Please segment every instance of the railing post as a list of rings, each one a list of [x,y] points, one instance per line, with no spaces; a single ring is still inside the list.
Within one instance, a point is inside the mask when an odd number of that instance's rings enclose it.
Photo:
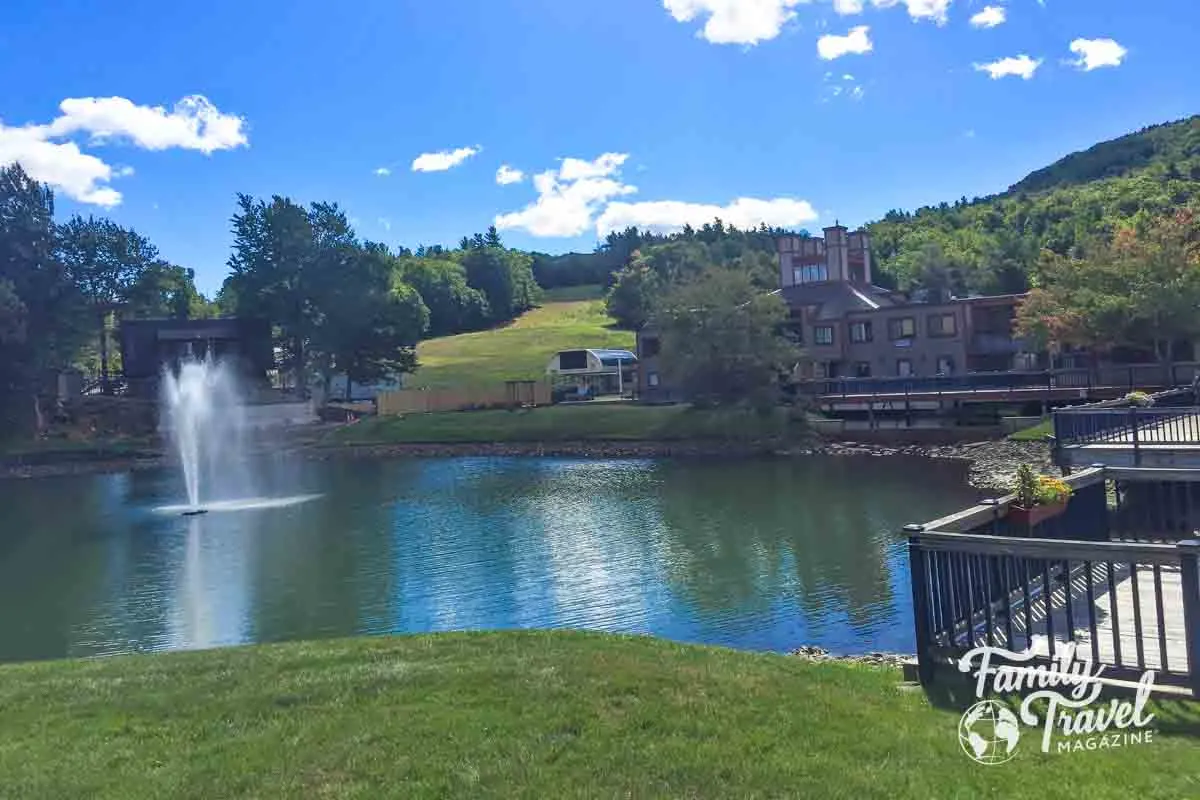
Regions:
[[[1189,675],[1193,698],[1200,699],[1200,572],[1200,540],[1193,539],[1178,542],[1177,548],[1180,554],[1184,620]]]
[[[908,534],[910,566],[910,581],[912,589],[919,682],[925,687],[933,683],[934,665],[931,649],[933,644],[930,628],[930,588],[928,584],[928,573],[925,560],[927,551],[922,547],[920,535],[924,530],[924,526],[919,524],[908,524],[903,529]]]
[[[1137,412],[1137,406],[1131,406],[1129,410],[1134,458],[1134,467],[1141,467],[1141,456],[1140,452]]]

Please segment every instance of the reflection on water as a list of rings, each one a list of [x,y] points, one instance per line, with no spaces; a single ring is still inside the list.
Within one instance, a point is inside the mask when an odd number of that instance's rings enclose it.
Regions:
[[[975,499],[959,466],[896,458],[843,458],[758,461],[626,459],[616,460],[490,458],[294,463],[270,502],[256,501],[198,516],[181,517],[176,476],[155,471],[0,483],[0,609],[0,661],[374,633],[517,627],[584,627],[759,649],[784,650],[809,642],[842,651],[911,649],[911,621],[902,524],[938,516]]]

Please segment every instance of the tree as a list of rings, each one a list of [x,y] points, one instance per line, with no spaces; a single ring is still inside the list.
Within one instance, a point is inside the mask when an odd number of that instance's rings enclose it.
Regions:
[[[402,279],[416,290],[429,310],[428,336],[441,336],[479,329],[486,325],[490,313],[487,301],[482,293],[468,285],[465,269],[462,265],[447,259],[421,258],[410,257],[399,259],[398,268]]]
[[[308,212],[289,199],[275,196],[270,204],[241,193],[238,197],[239,212],[233,218],[234,246],[228,263],[232,274],[228,282],[232,298],[236,297],[236,311],[239,315],[263,317],[271,321],[279,333],[278,342],[302,392],[306,387],[307,363],[306,344],[312,337],[318,318],[312,299],[313,270],[317,255],[316,236]]]
[[[0,169],[0,287],[0,315],[3,319],[4,340],[0,345],[0,408],[10,428],[32,420],[34,429],[41,430],[42,418],[39,394],[45,370],[68,367],[87,335],[84,299],[57,257],[53,191],[29,177],[18,164]]]
[[[791,374],[800,357],[798,350],[782,333],[787,317],[787,307],[777,295],[762,292],[745,273],[722,268],[710,268],[695,278],[670,288],[652,319],[660,332],[662,359],[667,376],[699,405],[721,405],[748,402],[759,407],[774,405],[780,400],[781,376]]]
[[[91,308],[97,324],[102,392],[110,393],[108,333],[112,317],[129,299],[131,290],[155,264],[160,263],[157,248],[147,239],[132,229],[126,229],[111,221],[88,216],[87,220],[77,215],[57,229],[58,256],[67,273]]]
[[[327,388],[334,372],[343,372],[347,378],[347,400],[352,383],[366,383],[416,369],[415,347],[427,327],[429,313],[417,291],[401,281],[393,258],[383,247],[367,243],[361,247],[342,245],[338,280],[317,300],[322,313],[322,321],[311,344],[313,358],[323,365],[323,377]]]
[[[1142,228],[1122,228],[1111,243],[1097,238],[1069,257],[1043,250],[1035,277],[1036,286],[1018,308],[1017,333],[1051,349],[1075,346],[1101,352],[1117,347],[1147,348],[1161,361],[1169,361],[1175,340],[1200,338],[1200,321],[1195,310],[1200,307],[1200,225],[1194,212],[1186,210],[1143,224]]]
[[[617,273],[616,281],[606,296],[606,307],[608,314],[614,318],[621,327],[634,330],[641,328],[649,319],[662,291],[663,283],[656,272],[639,256],[635,256],[632,263]]]
[[[484,236],[484,245],[488,247],[503,248],[502,242],[495,225],[488,226],[488,228]]]
[[[532,275],[532,259],[523,253],[495,248],[480,247],[467,252],[461,259],[466,273],[468,285],[482,293],[487,301],[492,321],[506,321],[533,307],[540,298],[540,291]]]

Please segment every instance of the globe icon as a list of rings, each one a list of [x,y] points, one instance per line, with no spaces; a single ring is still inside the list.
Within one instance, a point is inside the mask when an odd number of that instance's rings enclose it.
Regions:
[[[1014,757],[1020,734],[1018,719],[1013,712],[1003,705],[993,700],[985,700],[976,703],[966,710],[960,721],[958,732],[960,745],[966,754],[974,760],[985,765],[992,765],[1005,763]]]

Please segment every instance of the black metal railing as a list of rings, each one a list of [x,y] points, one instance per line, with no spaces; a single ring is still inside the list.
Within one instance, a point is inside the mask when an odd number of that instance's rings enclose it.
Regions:
[[[937,660],[957,658],[977,646],[988,645],[1019,652],[1031,650],[1047,663],[1071,644],[1095,665],[1105,665],[1107,678],[1136,681],[1146,670],[1155,670],[1157,683],[1187,688],[1200,697],[1200,583],[1197,576],[1200,541],[1189,540],[1176,545],[1031,539],[917,531],[908,537],[918,653],[923,679],[930,679]]]
[[[926,377],[896,377],[819,379],[799,382],[801,390],[809,394],[851,396],[890,394],[971,392],[1002,390],[1069,388],[1087,388],[1089,373],[1085,370],[1052,372],[1006,372],[972,373]]]
[[[1107,668],[1109,677],[1134,679],[1148,668],[1161,673],[1160,682],[1188,688],[1200,699],[1200,470],[1148,469],[1095,467],[1065,479],[1074,491],[1062,513],[1033,525],[1016,523],[1012,495],[988,501],[923,525],[907,525],[917,644],[922,680],[932,680],[933,667],[984,643],[1013,650],[1037,649],[1047,660],[1068,643]]]
[[[849,377],[805,380],[797,383],[802,392],[821,396],[854,396],[892,394],[1033,390],[1087,389],[1152,390],[1191,385],[1195,375],[1200,373],[1200,365],[1189,363],[1174,364],[1143,364],[1103,366],[1095,370],[1083,368],[1031,371],[980,372],[922,377]]]
[[[1137,451],[1144,445],[1200,445],[1200,407],[1192,406],[1142,408],[1131,406],[1124,408],[1067,408],[1056,410],[1053,414],[1054,439],[1058,447],[1093,444],[1130,445]]]

